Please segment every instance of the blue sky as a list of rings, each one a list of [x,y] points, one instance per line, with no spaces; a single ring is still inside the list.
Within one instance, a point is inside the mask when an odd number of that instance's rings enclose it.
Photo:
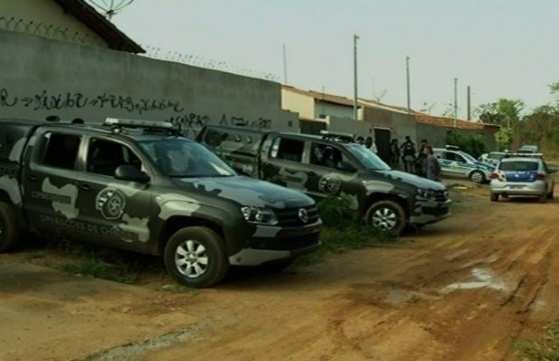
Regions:
[[[236,0],[137,0],[133,5],[113,19],[116,24],[140,43],[214,59],[257,71],[275,73],[282,79],[282,43],[286,44],[288,52],[289,83],[295,86],[352,96],[352,36],[359,33],[360,95],[368,97],[386,92],[383,102],[405,106],[405,56],[412,57],[412,107],[421,109],[424,103],[436,104],[433,113],[442,113],[453,98],[453,77],[459,78],[460,115],[466,116],[466,85],[472,85],[474,106],[502,97],[519,98],[534,106],[550,102],[548,84],[559,79],[559,1],[555,0],[468,0],[464,1],[448,0],[349,0],[345,1],[319,0]]]

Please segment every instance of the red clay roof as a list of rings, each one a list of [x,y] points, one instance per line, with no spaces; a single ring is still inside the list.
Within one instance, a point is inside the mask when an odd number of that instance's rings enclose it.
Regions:
[[[91,6],[83,0],[55,0],[64,10],[64,11],[72,15],[87,26],[105,40],[111,49],[133,53],[145,53],[145,50],[138,44],[121,31],[112,23],[99,13]]]
[[[460,129],[471,130],[479,130],[487,128],[499,128],[497,125],[481,123],[482,122],[476,122],[459,119],[456,120],[453,118],[437,116],[416,112],[415,114],[417,123],[432,125],[441,127],[454,128],[456,123],[456,128]]]

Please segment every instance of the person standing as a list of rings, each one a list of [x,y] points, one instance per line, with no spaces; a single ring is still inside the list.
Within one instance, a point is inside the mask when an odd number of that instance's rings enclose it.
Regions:
[[[431,145],[426,145],[424,148],[425,159],[424,162],[424,171],[425,177],[431,180],[439,182],[441,181],[441,168],[437,158],[434,154],[433,149]]]
[[[415,172],[418,176],[425,177],[424,166],[425,160],[427,157],[425,150],[425,149],[428,145],[428,143],[426,139],[421,140],[421,141],[419,146],[417,158],[415,162]]]
[[[390,162],[392,167],[396,169],[399,167],[400,155],[400,147],[396,138],[395,138],[391,140],[390,149]]]
[[[416,151],[415,144],[411,140],[410,136],[405,136],[405,142],[401,146],[401,150],[404,167],[404,171],[411,173],[415,170],[414,164],[416,159]]]

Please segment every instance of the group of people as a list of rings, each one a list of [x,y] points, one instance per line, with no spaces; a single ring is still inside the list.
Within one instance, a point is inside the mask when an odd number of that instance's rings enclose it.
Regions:
[[[390,149],[391,166],[394,168],[400,168],[400,159],[402,162],[403,170],[410,173],[436,181],[440,181],[441,173],[441,168],[437,158],[435,157],[432,145],[429,144],[425,139],[421,141],[418,149],[409,136],[406,136],[404,141],[400,146],[397,139],[392,139]]]

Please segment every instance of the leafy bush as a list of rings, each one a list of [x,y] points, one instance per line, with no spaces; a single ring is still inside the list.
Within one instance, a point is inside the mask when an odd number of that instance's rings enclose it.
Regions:
[[[547,327],[546,326],[544,339],[540,342],[526,340],[516,341],[515,348],[523,360],[532,361],[555,361],[559,360],[559,323],[557,322]]]
[[[447,144],[457,146],[462,150],[468,153],[477,158],[482,154],[486,152],[486,148],[484,140],[482,135],[474,134],[465,134],[453,132],[452,131],[447,134]]]
[[[321,232],[321,237],[322,245],[319,250],[303,257],[298,263],[304,265],[320,261],[328,254],[335,253],[341,253],[349,250],[362,248],[381,243],[386,243],[395,241],[396,237],[387,233],[379,231],[371,226],[365,224],[357,215],[352,198],[348,196],[342,196],[327,198],[319,203],[319,209],[324,225]]]

